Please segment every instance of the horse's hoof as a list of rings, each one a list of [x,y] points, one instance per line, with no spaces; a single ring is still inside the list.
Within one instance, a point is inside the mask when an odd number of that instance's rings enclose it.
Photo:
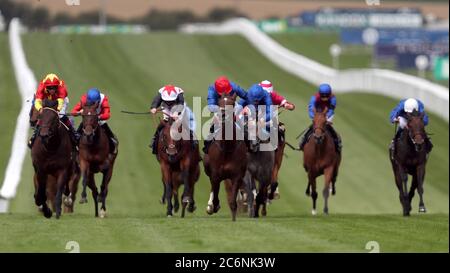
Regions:
[[[169,214],[168,213],[167,218],[172,218],[172,216],[173,215]]]
[[[85,197],[81,197],[80,201],[79,202],[80,204],[84,204],[88,202],[87,198]]]
[[[100,218],[105,218],[106,216],[106,210],[101,209],[99,214]]]
[[[419,213],[426,213],[427,212],[425,207],[424,206],[420,206],[422,207],[419,207]]]
[[[214,213],[213,210],[214,210],[212,205],[208,205],[206,209],[206,211],[208,215],[212,215]]]
[[[403,216],[406,216],[404,217],[409,216],[410,216],[410,212],[409,211],[407,212],[403,212]]]
[[[44,208],[43,213],[45,218],[51,218],[52,216],[52,211],[48,208],[45,210]]]
[[[194,205],[189,205],[187,209],[188,211],[188,212],[192,213],[196,210],[196,206]]]
[[[214,208],[213,212],[216,213],[219,211],[220,207],[220,205],[216,205],[218,206]]]
[[[43,207],[41,204],[39,207],[38,205],[38,210],[39,212],[43,212]]]
[[[280,199],[280,194],[277,192],[274,193],[274,198],[272,199],[276,200]]]
[[[68,207],[72,206],[73,202],[72,198],[70,197],[65,197],[63,202],[65,203],[63,204],[67,207]]]
[[[311,213],[312,213],[313,216],[317,215],[317,212],[314,208]]]
[[[323,211],[325,215],[328,215],[328,209],[323,208],[325,209]]]

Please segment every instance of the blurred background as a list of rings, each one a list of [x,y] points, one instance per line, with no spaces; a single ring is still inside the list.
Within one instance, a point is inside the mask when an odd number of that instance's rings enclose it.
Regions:
[[[111,0],[59,0],[0,0],[0,10],[4,16],[0,21],[0,30],[6,28],[12,17],[20,17],[25,25],[31,30],[42,30],[55,32],[72,33],[134,32],[139,33],[150,31],[175,30],[182,24],[200,22],[218,22],[234,17],[246,17],[253,20],[264,31],[269,33],[278,40],[299,39],[297,45],[301,48],[302,37],[308,37],[313,32],[315,33],[313,42],[321,46],[329,45],[328,55],[321,61],[339,68],[376,67],[394,69],[423,77],[441,84],[448,86],[448,34],[449,18],[448,1],[439,0],[423,1],[363,0],[315,1],[293,0],[167,0],[135,0],[131,1]]]
[[[193,97],[201,97],[202,106],[206,105],[207,88],[219,75],[225,75],[245,89],[262,80],[272,80],[275,89],[296,105],[296,111],[283,113],[279,118],[286,126],[286,140],[296,146],[298,141],[295,137],[312,123],[307,114],[307,105],[318,86],[283,70],[259,51],[244,37],[238,34],[191,34],[177,31],[186,24],[212,22],[218,23],[234,17],[245,17],[282,46],[322,64],[339,69],[384,68],[424,78],[437,84],[426,84],[442,91],[434,103],[448,102],[449,1],[436,0],[420,1],[362,0],[310,1],[294,0],[0,0],[0,126],[0,184],[9,160],[17,117],[24,102],[20,97],[18,83],[26,80],[25,74],[14,72],[12,61],[11,32],[7,32],[12,18],[18,17],[25,28],[21,37],[26,60],[37,81],[52,71],[67,83],[71,108],[89,88],[96,87],[109,96],[112,116],[108,123],[120,140],[119,152],[107,200],[109,219],[93,219],[93,202],[83,205],[76,203],[74,215],[64,215],[60,222],[45,221],[34,206],[33,169],[28,149],[25,159],[16,196],[10,201],[9,214],[0,214],[0,251],[58,251],[64,249],[66,237],[78,241],[83,251],[223,252],[331,252],[362,252],[367,241],[377,240],[385,252],[448,252],[449,168],[449,123],[440,109],[425,105],[431,119],[426,131],[431,133],[434,147],[428,161],[424,195],[428,215],[417,215],[418,197],[414,198],[411,218],[403,219],[387,148],[395,132],[388,113],[398,104],[398,98],[405,95],[403,88],[392,88],[392,96],[385,96],[361,90],[337,94],[338,103],[334,125],[343,138],[343,158],[336,186],[337,194],[330,199],[330,216],[311,217],[311,198],[305,195],[307,177],[302,165],[302,153],[286,148],[279,178],[280,198],[269,205],[267,218],[254,220],[241,213],[236,223],[231,222],[223,186],[220,195],[222,207],[218,214],[207,216],[204,210],[210,193],[210,183],[201,166],[201,175],[195,189],[197,211],[181,220],[178,213],[172,220],[166,220],[165,207],[159,204],[162,189],[159,164],[147,146],[156,128],[151,117],[124,115],[121,110],[146,111],[157,91],[163,85],[171,83],[184,88],[187,103],[192,106]],[[198,128],[201,123],[208,129],[207,117],[198,117]],[[320,193],[317,210],[322,211],[323,199]],[[318,178],[318,188],[322,191],[323,179]],[[235,237],[230,239],[231,229]]]

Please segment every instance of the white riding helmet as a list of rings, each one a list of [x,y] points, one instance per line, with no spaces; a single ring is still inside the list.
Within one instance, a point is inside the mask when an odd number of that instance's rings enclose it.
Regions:
[[[179,94],[184,92],[181,88],[171,85],[167,85],[161,88],[160,88],[158,92],[160,93],[163,100],[166,101],[172,101],[176,100]]]
[[[410,98],[406,100],[404,104],[404,111],[407,113],[411,113],[415,110],[417,111],[419,110],[419,106],[417,100],[412,98]]]
[[[273,91],[273,86],[271,82],[267,80],[265,80],[260,83],[259,84],[264,90],[270,93]]]

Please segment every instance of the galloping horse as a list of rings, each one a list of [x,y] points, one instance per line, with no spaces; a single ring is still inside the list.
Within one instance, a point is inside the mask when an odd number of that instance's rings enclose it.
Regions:
[[[227,193],[227,197],[230,208],[232,212],[232,220],[235,221],[237,212],[237,201],[236,199],[238,191],[243,182],[243,178],[247,167],[247,148],[242,136],[242,140],[238,140],[239,130],[235,125],[234,114],[230,113],[224,108],[233,108],[236,99],[236,95],[222,94],[219,99],[219,103],[221,118],[220,127],[216,134],[220,138],[214,140],[211,144],[209,148],[208,154],[205,154],[203,162],[204,162],[205,173],[209,176],[211,184],[211,191],[206,212],[210,215],[217,212],[220,208],[219,200],[218,196],[220,187],[220,182],[225,180],[225,186]],[[226,131],[231,128],[231,132]],[[231,136],[231,140],[226,138]]]
[[[423,113],[414,112],[407,116],[407,126],[401,133],[399,138],[394,142],[394,153],[391,157],[391,162],[395,177],[396,184],[400,193],[399,197],[403,208],[403,216],[410,216],[412,198],[414,197],[415,191],[417,189],[420,199],[419,208],[419,213],[425,213],[426,209],[423,200],[423,186],[428,152],[431,150],[431,144],[428,140],[427,135],[424,129]],[[408,195],[407,186],[408,174],[412,175],[412,183]]]
[[[162,203],[167,199],[167,216],[172,217],[172,211],[177,212],[179,208],[178,191],[180,185],[184,185],[182,197],[182,210],[181,217],[185,217],[185,210],[187,206],[189,212],[193,212],[196,208],[194,198],[194,187],[200,176],[200,169],[199,165],[200,159],[200,154],[198,145],[193,148],[191,140],[174,140],[173,134],[182,133],[182,123],[180,118],[176,122],[173,117],[169,117],[168,121],[161,120],[164,126],[159,136],[158,143],[158,149],[157,158],[160,164],[164,189],[164,193],[162,199]],[[172,204],[172,195],[174,198],[174,207]]]
[[[324,108],[322,112],[317,112],[314,108],[313,131],[313,135],[307,142],[304,147],[303,165],[308,175],[308,184],[306,192],[307,196],[311,195],[313,202],[313,207],[312,214],[316,216],[316,201],[318,195],[316,189],[316,178],[324,173],[325,183],[323,191],[323,195],[325,203],[323,210],[325,214],[328,214],[328,202],[329,192],[331,191],[334,196],[335,192],[335,185],[338,173],[338,169],[341,161],[341,155],[336,150],[334,142],[327,128],[327,117],[326,115],[328,108]]]
[[[263,143],[256,133],[256,131],[250,127],[248,131],[249,143],[248,161],[247,170],[244,179],[247,195],[247,201],[250,217],[259,217],[259,210],[262,205],[262,215],[266,216],[266,206],[268,191],[268,187],[272,186],[272,181],[275,157],[275,147],[271,147],[274,149],[264,150],[261,149],[261,143]],[[259,185],[255,198],[256,185],[255,181],[257,181]],[[265,141],[265,145],[271,145],[270,141]],[[256,129],[261,130],[261,127]]]
[[[100,217],[103,218],[106,216],[106,208],[105,203],[108,192],[108,187],[112,176],[114,164],[117,154],[111,153],[108,138],[104,130],[99,123],[99,118],[96,110],[97,108],[97,104],[83,105],[82,123],[83,127],[79,147],[79,153],[80,167],[83,178],[83,189],[81,203],[85,203],[87,201],[86,196],[86,185],[91,189],[95,207],[95,217],[99,217],[98,204],[100,201],[102,204],[100,212]],[[100,194],[95,183],[94,175],[100,171],[103,175]]]
[[[279,171],[281,167],[282,162],[284,153],[284,149],[286,144],[285,139],[285,126],[284,124],[280,122],[278,126],[281,131],[279,131],[278,140],[278,146],[276,150],[275,151],[275,159],[272,172],[272,177],[268,197],[269,200],[277,199],[279,198],[279,194],[277,191],[278,185],[278,177]]]
[[[50,199],[55,210],[57,220],[61,215],[61,209],[63,193],[74,198],[76,194],[77,181],[77,170],[74,165],[73,156],[73,148],[70,139],[69,133],[59,118],[59,114],[56,109],[56,103],[51,101],[45,100],[43,109],[38,118],[39,127],[36,139],[31,149],[31,153],[32,161],[35,173],[33,180],[34,180],[35,192],[34,196],[36,205],[40,208],[46,218],[52,217],[52,211],[48,206],[47,199]],[[73,211],[73,199],[70,204],[65,200],[65,205],[70,207],[69,212]]]

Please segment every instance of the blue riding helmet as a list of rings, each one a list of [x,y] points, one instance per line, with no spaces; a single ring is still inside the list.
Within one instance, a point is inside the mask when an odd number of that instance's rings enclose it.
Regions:
[[[332,91],[331,86],[328,84],[321,84],[319,87],[319,94],[322,96],[330,96]]]
[[[253,103],[256,101],[260,102],[261,101],[264,99],[265,93],[266,91],[260,85],[256,84],[252,85],[248,91],[248,95],[247,93],[249,103]]]
[[[91,103],[95,103],[100,101],[101,99],[100,91],[96,88],[91,88],[93,89],[88,90],[87,95],[87,102]]]

